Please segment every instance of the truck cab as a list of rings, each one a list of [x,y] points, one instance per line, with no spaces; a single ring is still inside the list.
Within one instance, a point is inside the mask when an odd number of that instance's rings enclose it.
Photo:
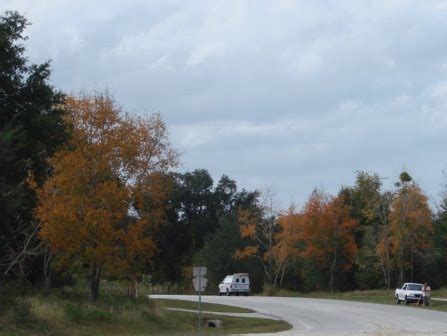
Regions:
[[[398,304],[400,304],[403,300],[407,305],[413,302],[417,302],[421,299],[422,295],[422,289],[423,285],[418,283],[405,283],[402,287],[395,290],[395,294],[396,302]]]
[[[226,295],[228,296],[233,295],[237,295],[241,294],[247,296],[250,292],[250,282],[248,273],[238,273],[231,275],[227,275],[219,285],[218,288],[218,295]]]

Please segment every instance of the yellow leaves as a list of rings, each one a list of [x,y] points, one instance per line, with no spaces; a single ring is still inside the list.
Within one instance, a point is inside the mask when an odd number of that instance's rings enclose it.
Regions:
[[[427,246],[428,242],[428,238],[433,232],[433,228],[431,218],[431,212],[428,203],[428,198],[416,184],[405,184],[398,192],[392,204],[390,216],[390,231],[392,235],[392,245],[396,251],[400,250],[402,244],[406,244],[411,241],[412,245],[416,248],[423,248]]]

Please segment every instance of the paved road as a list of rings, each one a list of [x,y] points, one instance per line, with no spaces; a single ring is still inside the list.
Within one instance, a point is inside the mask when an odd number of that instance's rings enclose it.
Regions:
[[[203,302],[218,303],[250,308],[268,316],[279,317],[294,326],[292,330],[275,335],[365,335],[441,335],[447,336],[447,313],[427,310],[423,308],[408,307],[404,305],[385,305],[346,301],[318,299],[273,297],[262,297],[252,296],[248,297],[236,296],[232,297],[202,296]],[[190,300],[197,300],[197,296],[175,295],[154,295],[155,298]]]

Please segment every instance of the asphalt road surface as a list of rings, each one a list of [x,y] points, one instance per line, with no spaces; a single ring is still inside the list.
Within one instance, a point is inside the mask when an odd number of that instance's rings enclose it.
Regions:
[[[442,335],[447,336],[447,313],[428,310],[421,307],[410,307],[403,305],[387,305],[335,300],[299,298],[244,296],[221,297],[217,296],[202,296],[202,302],[218,303],[250,308],[268,317],[275,317],[289,322],[294,328],[286,332],[278,333],[274,335],[369,335]],[[197,301],[197,296],[179,295],[150,295],[155,298],[190,300]]]

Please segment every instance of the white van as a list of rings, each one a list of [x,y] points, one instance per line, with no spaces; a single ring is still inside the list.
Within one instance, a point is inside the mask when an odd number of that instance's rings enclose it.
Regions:
[[[226,276],[219,286],[219,290],[218,295],[225,295],[229,296],[234,294],[237,295],[242,294],[246,296],[250,294],[250,288],[249,273],[237,273],[235,274]]]

